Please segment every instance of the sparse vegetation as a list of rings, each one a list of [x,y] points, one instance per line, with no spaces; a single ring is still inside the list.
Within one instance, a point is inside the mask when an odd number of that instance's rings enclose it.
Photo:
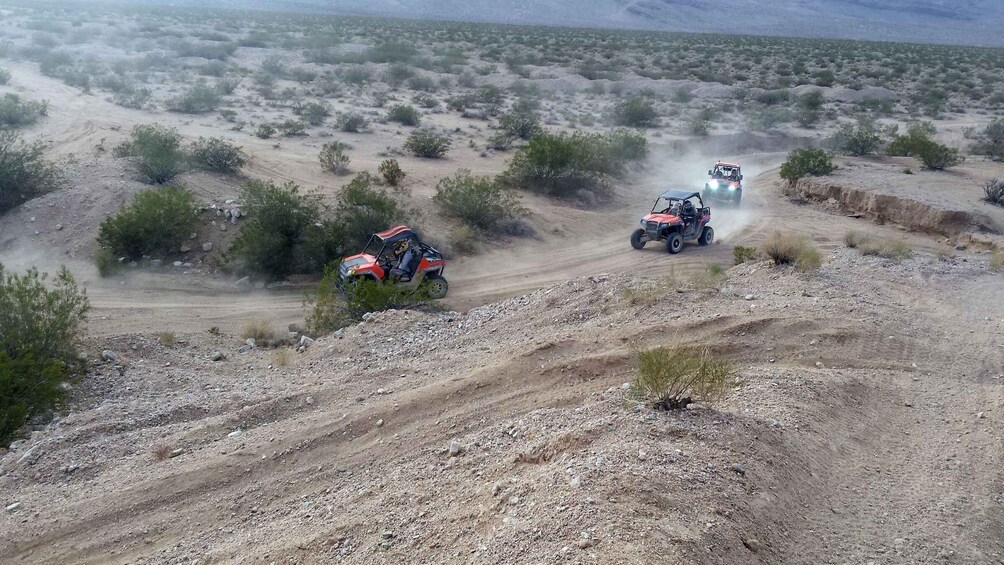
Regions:
[[[277,133],[277,129],[270,124],[260,124],[256,129],[254,133],[255,136],[261,139],[268,139],[272,137]]]
[[[30,143],[25,142],[13,131],[0,131],[0,214],[4,214],[9,210],[29,200],[56,188],[60,182],[59,170],[43,157],[43,147],[40,142]]]
[[[294,113],[300,117],[308,124],[314,126],[321,125],[330,115],[330,109],[324,104],[316,102],[310,102],[310,103],[294,106]]]
[[[382,176],[385,182],[391,186],[398,186],[406,176],[406,174],[401,168],[397,160],[393,159],[387,159],[382,161],[378,167],[378,171]]]
[[[786,160],[780,168],[780,177],[792,184],[807,176],[819,176],[831,174],[836,168],[829,153],[820,149],[798,149],[789,153]]]
[[[257,345],[264,346],[276,338],[276,333],[268,321],[259,319],[246,321],[241,327],[240,336],[243,340],[253,339]]]
[[[0,67],[0,85],[5,85],[9,82],[11,78],[11,74],[9,70]]]
[[[39,118],[46,115],[48,110],[48,103],[44,101],[33,101],[25,100],[13,93],[6,93],[0,100],[0,128],[17,128],[35,123]]]
[[[190,150],[190,157],[192,162],[196,167],[206,170],[224,174],[235,174],[248,163],[248,158],[242,147],[236,145],[219,138],[213,137],[206,139],[200,137],[198,141],[193,143]]]
[[[459,219],[470,227],[486,231],[495,231],[500,229],[503,225],[517,220],[529,212],[521,206],[517,196],[504,188],[494,177],[472,176],[469,170],[461,169],[452,177],[442,179],[437,185],[434,200],[443,210],[446,215]]]
[[[416,130],[410,134],[408,138],[404,144],[403,149],[419,157],[433,159],[443,158],[450,148],[453,143],[447,135],[434,132],[430,130]]]
[[[986,201],[996,205],[1004,207],[1004,180],[993,178],[983,183],[982,187],[984,191]]]
[[[128,207],[122,207],[116,215],[108,217],[101,223],[97,240],[100,247],[107,250],[116,256],[123,256],[132,260],[137,260],[148,254],[175,252],[194,230],[198,217],[195,197],[189,190],[170,186],[138,192]]]
[[[326,268],[321,282],[317,289],[306,296],[305,303],[309,310],[306,320],[308,329],[314,334],[324,334],[357,322],[367,313],[387,310],[412,308],[430,302],[429,296],[420,287],[416,289],[410,286],[387,283],[366,278],[360,279],[345,287],[343,293],[338,290],[339,273],[336,266],[332,265]]]
[[[886,153],[893,156],[910,156],[918,158],[926,168],[933,170],[942,170],[959,165],[964,161],[964,157],[959,150],[936,142],[932,137],[937,132],[930,122],[912,122],[908,127],[906,134],[895,136],[891,143],[887,146]]]
[[[134,158],[138,172],[144,181],[153,184],[163,184],[169,182],[180,173],[184,171],[188,158],[181,146],[181,136],[177,130],[154,124],[136,125],[132,130],[130,139],[116,147],[115,152],[116,156]]]
[[[659,114],[651,100],[645,97],[639,96],[634,96],[622,102],[615,107],[613,113],[613,120],[614,124],[620,126],[645,128],[658,126]]]
[[[359,113],[341,113],[336,119],[336,126],[338,130],[348,133],[359,133],[369,126],[369,121]]]
[[[760,260],[762,257],[760,250],[754,247],[737,246],[733,248],[733,265],[739,265],[748,262],[752,262]]]
[[[400,123],[407,126],[417,126],[420,122],[420,115],[414,107],[404,104],[399,104],[390,108],[388,112],[388,120]]]
[[[994,247],[991,253],[989,264],[991,271],[997,272],[1003,270],[1004,270],[1004,249]]]
[[[977,134],[976,139],[976,143],[973,149],[974,153],[988,156],[992,159],[998,161],[1004,160],[1004,118],[997,118],[989,123],[984,129]]]
[[[78,362],[75,349],[90,306],[85,292],[79,289],[73,277],[65,267],[61,268],[52,280],[33,267],[23,274],[6,272],[0,263],[0,444],[6,445],[26,422],[48,413],[64,399],[63,383],[69,378],[74,364]]]
[[[731,363],[716,357],[707,349],[695,351],[680,347],[658,347],[637,352],[637,375],[633,390],[656,409],[669,410],[684,408],[696,399],[706,402],[714,402],[721,399],[736,383],[736,372]]]
[[[166,102],[166,108],[171,111],[182,113],[204,113],[213,111],[220,105],[221,99],[219,91],[214,87],[203,81],[199,81],[194,84],[183,94],[174,98],[170,99]]]
[[[323,169],[339,175],[349,173],[348,167],[350,159],[346,153],[348,145],[338,141],[332,141],[324,144],[319,154],[319,159]]]
[[[874,123],[868,120],[861,120],[856,127],[850,124],[844,124],[830,139],[830,144],[836,151],[853,156],[864,156],[876,152],[882,144],[882,138]]]
[[[813,247],[809,243],[803,236],[787,233],[776,232],[767,239],[761,248],[762,252],[777,265],[794,265],[800,270],[805,272],[817,269],[821,266],[822,258],[818,251]]]

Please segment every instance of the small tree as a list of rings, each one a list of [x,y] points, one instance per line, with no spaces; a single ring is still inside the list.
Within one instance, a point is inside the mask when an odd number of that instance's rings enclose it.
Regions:
[[[330,265],[325,268],[324,275],[317,289],[313,292],[308,294],[304,302],[310,309],[306,319],[308,329],[315,334],[323,334],[357,322],[367,313],[395,309],[404,309],[420,305],[430,300],[427,293],[420,288],[416,290],[407,285],[400,285],[363,278],[346,285],[342,285],[337,267]]]
[[[833,163],[830,154],[820,149],[810,149],[798,149],[789,153],[787,158],[780,168],[780,177],[793,184],[805,176],[819,176],[831,174],[837,167]]]
[[[191,161],[197,167],[206,170],[224,174],[235,174],[248,163],[248,158],[242,147],[236,145],[219,138],[212,137],[207,139],[200,137],[198,141],[193,143],[190,152]]]
[[[57,187],[60,181],[59,171],[56,167],[44,159],[42,143],[26,143],[13,131],[0,131],[0,215],[26,201],[41,195]]]
[[[195,197],[190,191],[176,187],[164,187],[138,192],[129,207],[122,207],[116,215],[106,218],[100,225],[98,239],[99,246],[118,256],[124,256],[130,259],[138,259],[150,253],[169,253],[177,250],[194,230],[198,219]]]
[[[659,114],[651,100],[645,97],[639,96],[634,96],[620,103],[614,107],[613,114],[613,120],[615,125],[631,127],[639,127],[643,128],[654,127],[658,125]]]
[[[270,182],[254,180],[245,185],[241,193],[241,201],[247,211],[247,218],[243,223],[239,235],[235,239],[229,252],[233,258],[239,261],[245,269],[277,278],[304,270],[309,261],[305,247],[309,235],[319,220],[319,201],[315,198],[300,194],[298,185],[291,182],[281,186]]]
[[[460,220],[472,228],[484,230],[494,230],[504,223],[528,214],[527,210],[520,205],[519,198],[514,194],[504,189],[495,178],[471,176],[469,169],[461,169],[452,177],[442,179],[437,185],[433,200],[442,207],[445,213]]]
[[[886,154],[892,156],[911,156],[918,157],[923,148],[933,142],[932,137],[936,132],[935,127],[929,122],[917,121],[908,124],[906,134],[902,135],[895,135],[886,149]]]
[[[735,383],[736,372],[729,362],[714,357],[707,349],[697,352],[678,347],[670,348],[661,347],[637,352],[638,367],[634,390],[657,409],[668,410],[684,408],[698,398],[706,402],[713,402],[722,398]]]
[[[144,181],[153,184],[165,184],[185,170],[185,166],[188,158],[181,146],[182,138],[176,129],[153,124],[136,125],[132,130],[130,140],[122,143],[114,150],[117,157],[134,157],[139,174]]]
[[[404,104],[399,104],[390,108],[388,112],[388,120],[400,123],[407,126],[417,126],[420,122],[420,113],[412,106]]]
[[[378,171],[383,177],[385,182],[391,186],[398,186],[402,180],[406,177],[406,173],[401,169],[397,160],[393,159],[386,159],[379,164]]]
[[[410,152],[416,156],[425,158],[436,159],[444,157],[453,143],[447,135],[434,132],[430,130],[416,130],[410,134],[403,147],[406,151]]]
[[[348,148],[347,144],[337,141],[333,141],[323,145],[319,155],[319,159],[323,169],[340,175],[348,173],[349,157],[344,153]]]

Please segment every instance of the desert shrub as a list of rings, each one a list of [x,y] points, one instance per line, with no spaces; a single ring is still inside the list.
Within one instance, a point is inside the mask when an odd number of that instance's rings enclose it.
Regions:
[[[336,118],[336,127],[341,131],[349,133],[357,133],[362,131],[369,125],[369,121],[363,116],[361,114],[349,112],[341,114]]]
[[[406,177],[406,173],[401,169],[397,160],[393,159],[387,159],[382,161],[378,167],[378,171],[382,176],[385,182],[391,186],[398,186],[402,180]]]
[[[780,168],[780,177],[792,183],[806,176],[815,176],[828,175],[836,169],[830,154],[820,149],[796,149],[789,153],[786,160]]]
[[[802,236],[788,233],[774,232],[763,244],[761,251],[777,265],[794,265],[802,271],[807,271],[817,269],[821,266],[822,258],[818,251],[810,245],[808,241]]]
[[[779,105],[783,103],[787,103],[791,98],[791,91],[784,89],[777,90],[767,90],[753,97],[755,101],[768,106],[775,105]]]
[[[752,262],[760,260],[762,256],[760,250],[754,247],[737,246],[733,248],[733,265],[739,265],[748,262]]]
[[[407,126],[417,126],[420,122],[420,114],[414,107],[406,104],[399,104],[390,108],[388,112],[388,120],[400,123]]]
[[[680,347],[661,347],[637,352],[638,366],[634,392],[652,404],[654,408],[665,410],[684,408],[696,398],[706,402],[713,402],[722,398],[736,383],[736,371],[728,361],[714,357],[708,349],[697,352]]]
[[[310,309],[305,321],[310,332],[317,334],[324,334],[357,322],[367,313],[396,309],[404,309],[417,306],[430,301],[429,297],[421,288],[415,289],[410,286],[383,282],[370,279],[362,279],[355,281],[339,290],[339,273],[336,265],[329,265],[325,270],[324,275],[317,289],[306,296],[305,303]]]
[[[944,170],[958,165],[964,162],[965,158],[958,149],[933,141],[929,141],[920,145],[917,156],[925,167],[932,170]]]
[[[999,118],[989,123],[982,131],[976,135],[977,142],[973,149],[974,153],[988,156],[992,159],[999,161],[1004,160],[1004,118]]]
[[[132,130],[130,139],[116,147],[115,154],[121,157],[134,157],[137,169],[144,181],[153,184],[165,184],[184,171],[187,157],[181,146],[181,136],[176,129],[153,124],[136,125]]]
[[[13,128],[25,126],[35,123],[39,117],[47,115],[48,104],[44,101],[28,101],[15,94],[7,93],[0,100],[0,128]]]
[[[260,124],[256,129],[254,133],[255,136],[261,139],[268,139],[274,136],[277,132],[276,128],[270,124]]]
[[[255,319],[244,322],[241,327],[240,334],[242,340],[253,339],[256,344],[264,345],[276,338],[276,333],[267,320]]]
[[[836,151],[853,156],[863,156],[873,153],[878,150],[882,142],[882,138],[874,124],[869,120],[863,120],[855,127],[850,124],[845,124],[830,138],[829,143]]]
[[[645,136],[638,132],[626,129],[618,129],[606,134],[604,141],[604,151],[608,159],[615,163],[621,163],[640,160],[645,158],[648,153],[648,142]]]
[[[886,154],[892,156],[919,156],[924,147],[934,142],[931,137],[937,132],[931,122],[923,122],[921,121],[908,124],[906,134],[900,135],[895,135],[889,144],[886,149]]]
[[[635,96],[616,105],[613,110],[613,121],[615,125],[630,127],[656,127],[658,124],[659,114],[651,100],[645,97],[639,96]]]
[[[294,113],[303,119],[307,123],[313,126],[321,125],[330,114],[330,110],[326,105],[316,102],[311,102],[306,104],[294,106]]]
[[[413,101],[420,106],[424,108],[431,109],[437,107],[439,103],[436,98],[429,94],[425,93],[420,93],[413,97]]]
[[[889,259],[902,260],[909,258],[912,254],[911,248],[906,244],[900,241],[896,241],[885,239],[862,237],[857,242],[856,246],[862,255],[869,256],[876,256]]]
[[[851,248],[856,248],[862,243],[867,240],[867,237],[859,232],[854,231],[850,231],[845,233],[843,240],[846,247]]]
[[[58,169],[43,157],[43,147],[40,142],[30,143],[25,142],[14,131],[0,131],[0,215],[21,204],[56,188],[61,180]]]
[[[442,179],[437,185],[433,199],[443,210],[446,215],[459,219],[470,227],[492,232],[505,222],[516,219],[527,214],[527,210],[520,205],[518,196],[508,191],[493,177],[471,175],[469,170],[461,169],[454,176]]]
[[[993,178],[988,180],[982,185],[985,195],[985,199],[989,202],[998,206],[1004,206],[1004,180]]]
[[[232,95],[243,80],[239,77],[233,76],[225,76],[216,80],[213,87],[218,94],[223,95]]]
[[[712,126],[711,121],[706,118],[703,113],[697,112],[689,119],[686,126],[689,133],[694,136],[703,137],[709,135],[711,126]]]
[[[404,150],[408,151],[416,156],[426,158],[443,158],[453,143],[447,135],[438,133],[430,130],[416,130],[410,134],[403,146]]]
[[[0,67],[0,85],[5,85],[9,82],[11,78],[11,74],[9,70]]]
[[[291,182],[281,185],[255,179],[244,186],[240,198],[248,217],[242,222],[240,231],[229,251],[230,257],[246,270],[278,278],[297,272],[306,272],[311,262],[307,248],[308,237],[320,217],[320,205],[316,198],[301,194],[297,185]]]
[[[541,132],[540,120],[532,104],[525,101],[521,101],[515,105],[510,111],[504,114],[499,117],[499,126],[502,131],[512,138],[529,139]]]
[[[116,255],[135,260],[152,253],[167,253],[176,251],[195,229],[198,218],[195,195],[189,191],[176,187],[162,187],[138,192],[128,207],[123,206],[116,215],[106,218],[99,226],[98,245]]]
[[[213,111],[219,106],[221,99],[219,91],[215,88],[204,81],[199,81],[189,87],[182,95],[167,100],[165,104],[166,108],[170,111],[182,113],[203,113]]]
[[[5,445],[29,419],[46,414],[63,399],[64,391],[62,384],[70,376],[68,363],[75,362],[77,342],[89,308],[86,293],[78,288],[74,279],[64,266],[50,283],[46,275],[33,268],[22,275],[6,272],[0,263],[0,443]]]
[[[242,147],[236,145],[219,138],[212,137],[207,139],[200,137],[198,141],[193,143],[190,150],[190,158],[195,166],[205,170],[226,174],[235,174],[248,163],[248,158]]]
[[[992,250],[989,264],[991,271],[999,271],[1004,270],[1004,249],[996,248]]]
[[[323,145],[319,155],[319,159],[323,169],[337,174],[344,174],[348,173],[349,157],[345,153],[348,148],[347,144],[337,141],[333,141]]]
[[[432,78],[421,76],[415,77],[408,80],[408,86],[413,90],[430,92],[435,91],[437,87],[435,82]]]
[[[396,196],[407,196],[407,191],[397,188],[390,192],[380,186],[376,178],[367,172],[361,172],[339,191],[335,215],[342,228],[342,235],[347,246],[355,247],[364,245],[372,233],[384,230],[391,226],[405,223],[410,215]]]
[[[300,121],[291,119],[287,119],[280,123],[276,126],[283,136],[289,137],[306,135],[306,125]]]

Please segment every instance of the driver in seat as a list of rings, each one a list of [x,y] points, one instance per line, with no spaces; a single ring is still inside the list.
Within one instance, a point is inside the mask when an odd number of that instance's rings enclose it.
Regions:
[[[414,246],[410,245],[409,241],[405,240],[400,243],[395,250],[395,254],[398,259],[398,264],[390,270],[390,275],[406,281],[411,279],[418,265],[419,260],[419,256],[418,252]]]
[[[694,203],[689,200],[682,203],[681,216],[684,222],[685,226],[688,232],[696,223],[697,212]]]

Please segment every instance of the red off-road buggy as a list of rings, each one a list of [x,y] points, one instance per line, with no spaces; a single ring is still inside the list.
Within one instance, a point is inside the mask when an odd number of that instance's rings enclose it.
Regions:
[[[657,199],[650,213],[642,218],[641,227],[632,233],[630,239],[632,247],[641,250],[649,241],[664,241],[668,252],[674,254],[679,253],[683,248],[685,240],[697,240],[700,245],[710,245],[714,239],[714,231],[708,224],[711,218],[710,208],[705,207],[699,192],[681,190],[667,190]]]
[[[712,169],[708,171],[709,178],[703,191],[704,200],[710,201],[714,200],[729,201],[737,206],[741,203],[743,189],[742,182],[743,177],[740,165],[718,161]]]
[[[428,244],[423,243],[413,231],[405,226],[398,226],[389,230],[372,235],[361,253],[342,260],[338,271],[343,284],[366,278],[374,280],[401,283],[417,282],[434,300],[447,296],[448,283],[443,274],[445,270],[445,260],[441,253]]]

